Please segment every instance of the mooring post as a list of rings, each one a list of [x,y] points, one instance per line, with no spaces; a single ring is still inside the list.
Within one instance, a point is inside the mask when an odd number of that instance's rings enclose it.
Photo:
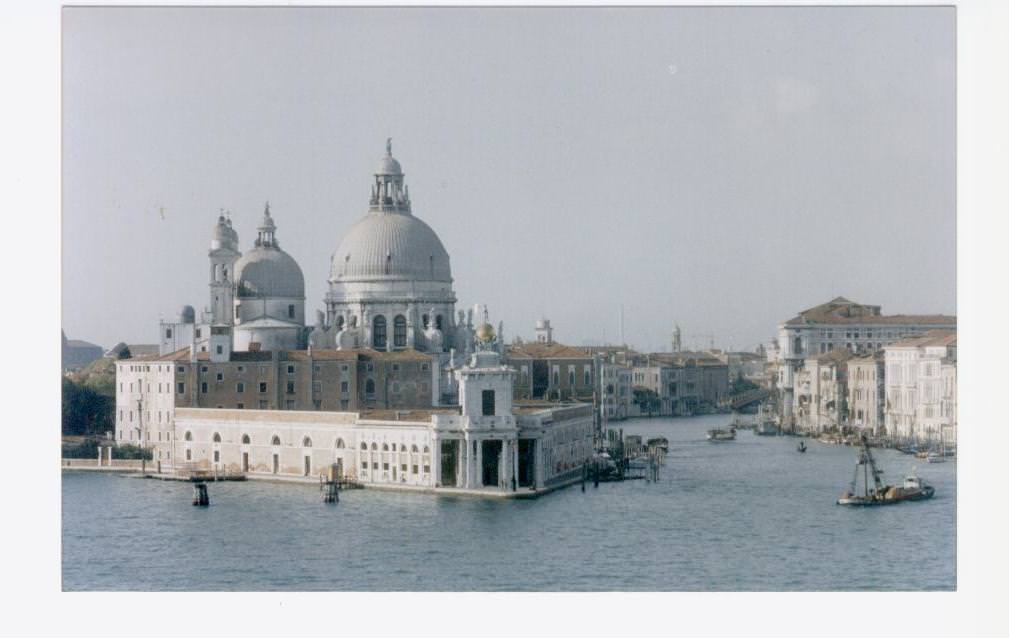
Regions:
[[[209,505],[209,498],[208,489],[206,483],[202,481],[196,481],[194,484],[193,505],[205,507]]]

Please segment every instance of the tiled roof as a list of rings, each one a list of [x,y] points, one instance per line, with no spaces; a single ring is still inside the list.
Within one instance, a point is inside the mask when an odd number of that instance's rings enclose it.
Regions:
[[[879,315],[879,306],[859,304],[842,297],[837,297],[829,302],[802,311],[795,317],[787,321],[785,325],[827,324],[891,325],[955,325],[957,317],[937,314],[931,315]]]
[[[558,359],[588,359],[592,357],[581,349],[556,343],[523,343],[525,344],[508,346],[506,358]]]
[[[957,335],[955,330],[932,330],[921,335],[905,339],[886,346],[887,349],[895,348],[914,347],[947,346],[955,346],[957,341]]]

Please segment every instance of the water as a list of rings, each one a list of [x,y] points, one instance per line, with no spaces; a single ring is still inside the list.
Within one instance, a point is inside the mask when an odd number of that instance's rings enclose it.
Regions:
[[[63,474],[63,587],[67,590],[616,590],[951,590],[955,588],[955,463],[932,464],[889,450],[873,451],[892,484],[914,467],[937,491],[933,500],[875,508],[847,508],[833,504],[852,477],[856,449],[810,442],[806,454],[796,453],[797,439],[740,432],[735,443],[705,442],[705,430],[728,423],[726,415],[689,418],[625,421],[624,432],[668,437],[671,449],[659,483],[631,481],[565,489],[537,499],[503,501],[365,490],[344,491],[338,505],[324,505],[317,486],[255,482],[210,484],[211,507],[192,507],[190,484],[78,472]]]

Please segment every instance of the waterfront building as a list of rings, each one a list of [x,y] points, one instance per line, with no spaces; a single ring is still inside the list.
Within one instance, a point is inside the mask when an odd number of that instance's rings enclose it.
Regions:
[[[899,439],[939,441],[942,436],[947,441],[956,441],[956,332],[949,330],[938,330],[890,344],[885,350],[885,422],[887,433]]]
[[[847,417],[847,363],[853,355],[846,349],[842,348],[805,359],[804,364],[796,374],[793,411],[796,425],[800,430],[816,433],[838,428],[845,424]]]
[[[955,330],[957,317],[944,315],[882,315],[880,306],[860,304],[838,296],[829,302],[804,310],[779,326],[776,367],[778,376],[776,384],[781,396],[782,419],[787,428],[794,420],[792,411],[795,401],[795,375],[802,367],[807,357],[827,353],[842,347],[855,354],[867,354],[877,351],[899,340],[935,329]]]
[[[852,358],[847,362],[848,374],[848,424],[875,435],[879,434],[884,424],[885,390],[885,378],[884,351],[878,351],[870,355]]]
[[[430,355],[414,351],[382,352],[369,349],[232,352],[226,356],[186,349],[175,353],[123,359],[116,363],[116,440],[121,443],[150,443],[169,438],[174,428],[175,410],[184,407],[234,410],[345,411],[384,409],[423,409],[431,406],[435,360]]]
[[[514,387],[515,399],[552,400],[565,400],[578,399],[591,401],[595,390],[594,385],[595,361],[592,355],[581,349],[553,342],[538,341],[534,343],[514,343],[505,348],[506,361],[518,371]]]
[[[542,404],[513,402],[515,370],[502,362],[492,328],[487,322],[478,328],[477,351],[455,372],[459,389],[460,406],[420,410],[359,412],[177,409],[171,443],[160,443],[157,450],[162,469],[182,463],[187,467],[246,473],[253,477],[314,477],[334,465],[338,475],[373,486],[441,491],[466,490],[491,495],[518,495],[534,493],[577,480],[593,450],[593,417],[591,404]]]

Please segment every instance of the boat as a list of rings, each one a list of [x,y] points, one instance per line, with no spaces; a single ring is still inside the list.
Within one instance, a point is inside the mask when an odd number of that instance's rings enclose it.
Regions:
[[[778,434],[778,426],[772,409],[765,404],[761,404],[755,422],[754,433],[758,435],[774,435]]]
[[[807,450],[807,448],[804,441],[800,441],[799,445],[797,447],[797,451],[801,453],[805,453]]]
[[[945,455],[936,452],[932,452],[927,455],[926,460],[929,463],[942,463],[946,461]]]
[[[914,468],[901,486],[886,486],[880,477],[882,471],[876,465],[868,444],[866,437],[862,434],[860,447],[850,488],[837,500],[837,504],[851,506],[870,506],[894,504],[899,502],[929,499],[934,495],[935,490],[914,474]],[[864,489],[861,494],[858,493],[857,482],[860,467],[862,469]],[[873,487],[869,487],[869,474],[871,470]]]
[[[709,430],[706,437],[708,441],[728,441],[735,440],[736,436],[736,430],[733,428],[726,429],[717,428]]]
[[[648,439],[646,443],[648,448],[655,447],[659,448],[664,452],[668,452],[669,444],[668,440],[664,437],[657,437],[655,438]]]

